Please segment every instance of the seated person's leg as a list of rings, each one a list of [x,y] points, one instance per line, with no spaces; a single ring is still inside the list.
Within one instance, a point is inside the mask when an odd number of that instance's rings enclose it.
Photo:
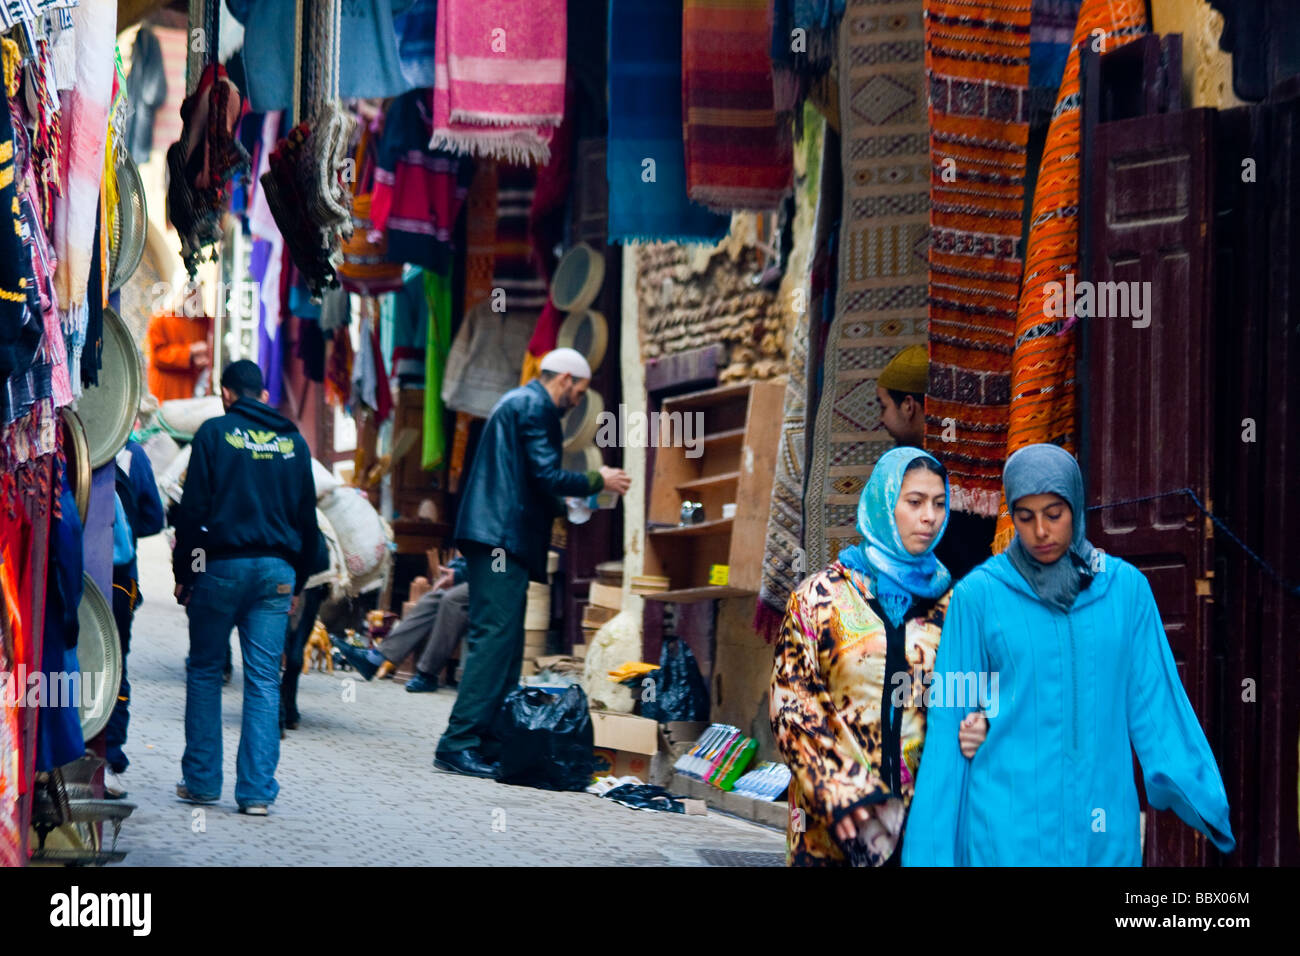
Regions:
[[[417,678],[407,685],[407,691],[433,690],[437,688],[437,677],[459,645],[468,627],[468,583],[461,583],[445,591],[431,634],[417,664]]]

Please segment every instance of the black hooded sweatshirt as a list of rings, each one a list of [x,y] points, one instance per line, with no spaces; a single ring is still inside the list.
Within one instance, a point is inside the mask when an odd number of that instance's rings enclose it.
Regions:
[[[195,551],[202,548],[204,560],[226,557],[282,557],[295,568],[295,593],[299,592],[312,572],[317,550],[316,496],[309,447],[293,423],[269,407],[251,398],[241,398],[230,406],[226,415],[204,422],[196,434],[176,520],[176,545],[173,557],[174,576],[178,585],[191,586],[201,565]]]

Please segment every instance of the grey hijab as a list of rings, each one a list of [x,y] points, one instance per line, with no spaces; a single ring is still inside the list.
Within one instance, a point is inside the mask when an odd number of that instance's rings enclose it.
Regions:
[[[1082,589],[1090,584],[1095,573],[1094,562],[1100,553],[1086,540],[1084,487],[1080,469],[1075,458],[1061,447],[1050,444],[1035,444],[1019,449],[1008,458],[1003,475],[1005,496],[1009,508],[1013,509],[1016,501],[1026,496],[1038,494],[1057,494],[1069,504],[1073,519],[1073,538],[1068,552],[1051,565],[1036,560],[1017,534],[1007,551],[1009,559],[1042,601],[1068,612]]]

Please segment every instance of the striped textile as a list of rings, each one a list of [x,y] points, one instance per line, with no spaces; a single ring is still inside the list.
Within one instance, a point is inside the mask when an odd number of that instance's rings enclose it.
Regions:
[[[523,5],[514,0],[443,0],[437,6],[432,148],[521,162],[545,163],[549,158],[551,137],[563,118],[567,24],[565,0],[533,0]]]
[[[791,249],[785,278],[779,291],[779,301],[788,304],[788,373],[783,404],[783,421],[773,480],[761,579],[754,628],[770,642],[776,639],[789,597],[810,570],[797,560],[804,543],[803,493],[805,484],[808,404],[808,357],[810,329],[822,321],[820,303],[811,295],[813,260],[839,210],[822,201],[823,170],[826,152],[825,120],[811,103],[804,104],[801,138],[796,142],[796,193]],[[801,310],[792,305],[801,295],[806,306]]]
[[[952,509],[991,517],[997,514],[1006,441],[1012,353],[1021,268],[1021,237],[1028,124],[1031,0],[1003,0],[974,4],[966,0],[926,0],[926,61],[930,98],[931,149],[929,307],[930,374],[927,393],[925,445],[949,470]]]
[[[861,540],[855,526],[857,500],[878,457],[895,444],[881,425],[876,392],[878,374],[903,347],[927,342],[927,298],[930,172],[922,0],[849,0],[839,32],[839,69],[843,195],[835,317],[825,341],[822,390],[817,410],[805,501],[806,571],[821,569],[844,547]]]
[[[1146,33],[1145,0],[1084,0],[1049,130],[1034,197],[1024,276],[1015,329],[1007,455],[1029,444],[1049,442],[1077,451],[1076,330],[1044,312],[1045,284],[1061,280],[1078,268],[1078,207],[1080,200],[1080,120],[1079,51],[1084,43],[1093,43],[1093,31],[1103,31],[1106,51],[1115,49]],[[1001,505],[993,551],[1001,553],[1015,536],[1005,502]]]
[[[771,0],[684,0],[682,30],[682,97],[684,117],[687,193],[690,199],[721,212],[774,209],[790,191],[792,180],[792,156],[788,115],[781,125],[774,107],[773,75],[769,49],[772,27]]]
[[[467,199],[467,218],[465,288],[462,315],[467,315],[472,308],[492,294],[495,258],[498,190],[497,163],[488,161],[478,163]],[[465,469],[472,415],[457,411],[449,463],[448,488],[453,493],[458,490],[461,477]]]
[[[496,232],[493,269],[493,288],[503,290],[505,297],[505,309],[508,313],[527,312],[539,313],[548,300],[548,286],[533,244],[529,227],[530,214],[535,193],[536,172],[528,167],[503,165],[497,169]]]

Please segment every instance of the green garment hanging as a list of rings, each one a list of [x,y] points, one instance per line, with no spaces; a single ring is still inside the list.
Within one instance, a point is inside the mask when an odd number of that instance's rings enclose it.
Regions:
[[[446,448],[444,425],[445,410],[441,395],[444,368],[451,343],[451,276],[425,271],[423,279],[428,311],[425,377],[422,467],[426,470],[434,470],[444,461]]]

